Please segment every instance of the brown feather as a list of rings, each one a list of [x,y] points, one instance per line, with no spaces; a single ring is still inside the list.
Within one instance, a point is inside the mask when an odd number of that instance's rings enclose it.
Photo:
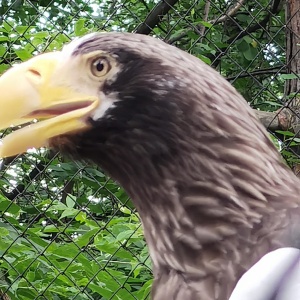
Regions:
[[[104,93],[118,92],[120,100],[109,112],[109,117],[91,121],[94,128],[86,132],[52,139],[51,145],[63,152],[98,164],[123,186],[131,197],[140,214],[153,265],[155,279],[152,295],[153,299],[223,300],[228,298],[240,276],[266,253],[281,246],[299,247],[299,181],[284,164],[264,129],[246,102],[232,86],[215,71],[193,56],[150,37],[127,34],[101,34],[90,38],[74,50],[73,56],[100,49],[116,56],[123,68],[116,81],[107,83]]]

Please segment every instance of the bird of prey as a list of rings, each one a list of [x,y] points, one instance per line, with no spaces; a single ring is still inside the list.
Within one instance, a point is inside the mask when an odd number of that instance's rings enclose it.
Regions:
[[[0,156],[4,157],[21,153],[32,147],[49,147],[60,150],[62,154],[98,164],[127,191],[139,212],[153,265],[154,281],[152,289],[152,300],[227,300],[240,277],[265,254],[281,247],[299,248],[299,197],[300,185],[298,180],[283,162],[265,130],[241,95],[213,69],[191,55],[157,39],[141,35],[125,33],[95,33],[73,41],[59,52],[41,54],[7,71],[0,79],[0,130],[11,125],[20,125],[36,118],[41,121],[16,131],[4,138],[0,150]]]

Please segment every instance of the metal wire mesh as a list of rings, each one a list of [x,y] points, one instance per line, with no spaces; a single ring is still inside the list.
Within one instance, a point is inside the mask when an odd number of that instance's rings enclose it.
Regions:
[[[126,31],[152,35],[193,54],[214,67],[234,85],[257,111],[257,115],[272,134],[274,142],[288,163],[298,172],[299,148],[298,128],[300,56],[299,52],[300,36],[299,28],[300,16],[299,4],[294,1],[243,0],[195,1],[161,0],[73,0],[46,1],[42,0],[3,0],[0,4],[0,70],[1,74],[13,64],[23,61],[40,52],[57,50],[73,38],[94,31]],[[4,299],[148,299],[152,282],[151,265],[138,216],[125,192],[98,168],[62,158],[56,153],[43,149],[31,150],[26,154],[2,160],[0,167],[0,295]]]

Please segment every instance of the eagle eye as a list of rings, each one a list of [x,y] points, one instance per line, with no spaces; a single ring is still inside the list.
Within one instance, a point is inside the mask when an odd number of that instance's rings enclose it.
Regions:
[[[92,60],[91,65],[91,73],[96,77],[102,77],[104,76],[110,71],[111,67],[111,66],[108,60],[104,57],[99,57],[97,58]]]

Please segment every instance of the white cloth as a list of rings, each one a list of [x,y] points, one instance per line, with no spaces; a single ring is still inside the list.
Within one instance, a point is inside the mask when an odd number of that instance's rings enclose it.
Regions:
[[[244,274],[237,284],[229,300],[300,300],[300,250],[293,248],[281,248],[267,254],[258,262]]]

